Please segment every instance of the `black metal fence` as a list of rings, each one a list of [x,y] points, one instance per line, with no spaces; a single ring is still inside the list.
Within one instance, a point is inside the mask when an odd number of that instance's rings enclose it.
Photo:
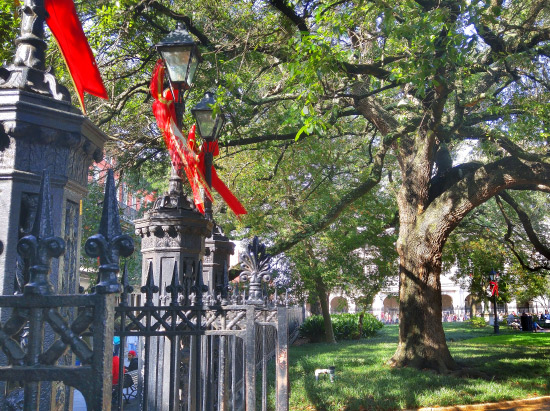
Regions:
[[[202,268],[200,262],[193,271],[197,273],[192,296],[188,299],[179,283],[178,266],[174,266],[171,283],[166,290],[170,297],[170,304],[156,306],[154,297],[162,291],[153,283],[154,276],[150,267],[147,284],[141,290],[145,295],[144,304],[140,306],[130,305],[129,287],[125,285],[120,304],[116,307],[115,334],[120,336],[122,348],[128,336],[138,337],[140,341],[138,355],[142,365],[134,401],[138,401],[142,410],[221,410],[268,409],[268,393],[271,388],[274,392],[271,409],[288,410],[288,355],[289,333],[295,334],[303,317],[301,308],[287,307],[284,302],[262,298],[251,303],[250,294],[246,295],[228,290],[227,270],[224,270],[225,293],[220,286],[216,295],[208,295],[210,304],[204,304],[202,281]],[[124,387],[120,384],[116,398],[124,398]],[[121,361],[119,368],[119,381],[123,381],[123,365]],[[268,368],[268,361],[276,359],[275,369]],[[118,409],[123,409],[125,404],[121,401],[116,404]],[[179,301],[192,301],[192,304],[182,305]],[[127,276],[124,272],[123,284],[127,283]]]
[[[126,269],[118,282],[119,258],[128,256],[134,251],[131,237],[121,234],[113,175],[108,173],[100,231],[86,241],[86,253],[99,259],[98,281],[89,295],[57,295],[48,277],[52,258],[59,258],[64,252],[63,240],[55,236],[51,219],[49,177],[44,175],[32,234],[18,241],[18,251],[23,262],[21,285],[14,296],[0,296],[0,388],[7,398],[1,406],[19,401],[24,410],[38,410],[42,390],[48,389],[48,382],[59,381],[83,394],[89,410],[123,409],[128,398],[144,410],[223,410],[288,409],[288,355],[289,333],[294,334],[303,318],[302,310],[288,307],[286,302],[265,294],[262,282],[269,281],[269,257],[256,238],[242,261],[244,270],[240,280],[248,282],[247,291],[231,290],[225,267],[222,284],[209,291],[202,281],[202,261],[191,267],[183,267],[183,272],[191,272],[192,283],[182,288],[178,266],[174,266],[171,284],[165,289],[169,298],[161,299],[150,267],[147,283],[141,288],[141,298],[132,298]],[[114,334],[120,336],[122,348],[127,338],[133,336],[139,339],[139,368],[130,395],[123,385],[124,378],[123,361],[119,365],[119,385],[114,387],[111,383]],[[56,407],[69,410],[70,399]],[[269,367],[268,362],[274,358],[276,367]],[[267,395],[273,391],[271,403]]]

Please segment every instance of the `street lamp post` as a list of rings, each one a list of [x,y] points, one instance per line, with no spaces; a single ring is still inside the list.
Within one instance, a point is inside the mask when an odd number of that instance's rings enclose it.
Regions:
[[[212,170],[214,151],[214,145],[218,140],[225,121],[223,113],[218,112],[214,115],[213,107],[216,102],[214,93],[210,92],[206,92],[204,97],[191,111],[195,119],[199,133],[205,142],[203,146],[205,163],[205,180],[209,187],[212,188]],[[204,198],[205,208],[205,216],[211,220],[213,219],[212,210],[212,204],[209,198],[205,194]]]
[[[187,30],[178,22],[178,26],[169,35],[156,45],[157,50],[164,61],[167,71],[167,77],[175,100],[176,116],[177,125],[181,130],[184,110],[185,110],[184,93],[191,88],[196,71],[202,59],[197,45]]]
[[[497,309],[498,284],[498,280],[499,274],[493,270],[492,270],[489,275],[490,282],[492,295],[493,299],[494,317],[494,332],[495,334],[499,334],[499,329]]]

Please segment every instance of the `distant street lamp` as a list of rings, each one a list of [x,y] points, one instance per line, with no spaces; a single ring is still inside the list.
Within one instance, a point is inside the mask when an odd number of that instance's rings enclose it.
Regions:
[[[213,107],[216,102],[215,96],[213,92],[207,91],[204,97],[191,111],[196,120],[198,130],[202,138],[206,141],[212,142],[218,140],[225,122],[225,118],[222,112],[218,112],[214,117],[213,112]]]
[[[499,335],[499,329],[497,309],[498,284],[499,274],[493,270],[489,274],[490,286],[493,299],[494,317],[494,333]]]
[[[155,46],[164,61],[167,71],[168,80],[175,97],[177,93],[176,110],[177,123],[180,128],[185,107],[183,94],[192,86],[194,77],[197,69],[202,59],[197,44],[186,29],[179,22],[176,29]]]
[[[212,169],[215,147],[220,135],[225,122],[225,118],[222,112],[218,112],[214,115],[213,107],[216,102],[214,93],[210,92],[206,92],[204,97],[191,111],[195,119],[199,133],[205,142],[203,146],[205,166],[205,179],[209,187],[212,188]],[[205,210],[205,215],[212,220],[212,204],[209,198],[205,194],[204,198]]]

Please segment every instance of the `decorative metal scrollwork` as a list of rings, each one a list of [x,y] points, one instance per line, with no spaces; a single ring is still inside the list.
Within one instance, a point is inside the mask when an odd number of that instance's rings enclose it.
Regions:
[[[271,257],[266,251],[265,245],[260,243],[258,237],[255,236],[252,243],[248,245],[248,250],[240,256],[241,265],[244,269],[240,275],[240,280],[245,282],[249,281],[249,295],[247,301],[248,304],[253,304],[258,305],[264,303],[261,286],[261,281],[269,282],[271,278],[271,269],[270,265]]]
[[[119,271],[119,260],[120,256],[127,257],[133,253],[134,249],[133,239],[128,234],[122,234],[119,217],[113,171],[109,169],[107,177],[102,214],[99,230],[97,234],[91,237],[86,241],[85,248],[87,255],[93,258],[99,257],[100,262],[99,273],[99,281],[95,288],[97,293],[117,293],[122,291],[117,279],[117,274]]]
[[[17,248],[18,252],[22,257],[26,258],[30,267],[29,271],[30,275],[29,281],[24,287],[24,294],[34,294],[47,295],[53,292],[51,284],[48,277],[52,258],[57,258],[63,254],[65,250],[65,243],[62,238],[54,236],[50,200],[51,196],[50,191],[50,179],[48,171],[44,171],[40,189],[38,207],[32,231],[30,235],[26,236],[19,240]]]

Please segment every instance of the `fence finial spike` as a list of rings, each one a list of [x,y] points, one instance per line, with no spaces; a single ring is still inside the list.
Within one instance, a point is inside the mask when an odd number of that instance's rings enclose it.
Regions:
[[[208,287],[204,284],[202,272],[203,272],[203,264],[201,260],[199,260],[195,274],[195,284],[193,287],[193,291],[195,292],[195,296],[194,305],[202,305],[203,301],[203,293],[207,291]]]
[[[119,217],[118,203],[116,193],[116,188],[114,180],[114,173],[112,169],[109,169],[107,175],[105,187],[105,194],[102,213],[99,230],[98,232],[103,235],[106,239],[111,240],[122,233]]]
[[[223,268],[223,275],[221,287],[221,304],[226,306],[229,302],[228,294],[231,289],[229,282],[227,263],[227,261],[224,261]]]
[[[116,293],[121,292],[117,277],[119,270],[119,262],[120,256],[127,257],[133,253],[134,249],[133,239],[121,231],[113,172],[110,168],[107,175],[101,221],[98,233],[87,240],[85,246],[85,250],[88,255],[93,258],[99,257],[100,266],[99,269],[99,280],[95,290],[98,293]]]
[[[127,263],[125,262],[124,264],[122,277],[121,279],[122,289],[122,293],[120,305],[128,305],[128,294],[132,293],[133,292],[133,288],[129,283],[128,272]]]
[[[255,236],[251,244],[248,245],[247,252],[240,255],[241,266],[243,270],[240,275],[240,280],[244,282],[249,282],[248,298],[246,299],[246,303],[249,304],[259,305],[264,304],[265,300],[262,291],[261,285],[262,281],[269,282],[271,279],[271,268],[270,264],[271,256],[265,252],[266,250],[265,245],[259,242],[258,236]]]
[[[178,300],[178,294],[182,292],[184,288],[180,284],[179,279],[179,275],[178,264],[176,260],[174,264],[173,275],[172,280],[170,285],[166,287],[166,291],[171,294],[171,304],[169,304],[173,306],[175,305],[179,305]]]
[[[145,285],[141,287],[141,292],[146,294],[146,299],[145,306],[150,306],[154,305],[153,302],[153,295],[159,291],[159,287],[154,284],[153,265],[151,261],[149,264],[147,279]]]
[[[54,236],[51,208],[51,201],[50,178],[49,172],[45,169],[43,172],[38,199],[38,206],[31,234],[38,238],[45,238]]]
[[[20,239],[17,246],[18,253],[23,257],[28,259],[29,273],[29,282],[24,286],[24,294],[38,294],[43,295],[52,293],[52,286],[48,277],[50,272],[51,258],[57,258],[63,254],[65,250],[65,242],[62,238],[54,236],[51,209],[51,205],[50,180],[48,171],[44,170],[40,188],[36,215],[31,234]]]

